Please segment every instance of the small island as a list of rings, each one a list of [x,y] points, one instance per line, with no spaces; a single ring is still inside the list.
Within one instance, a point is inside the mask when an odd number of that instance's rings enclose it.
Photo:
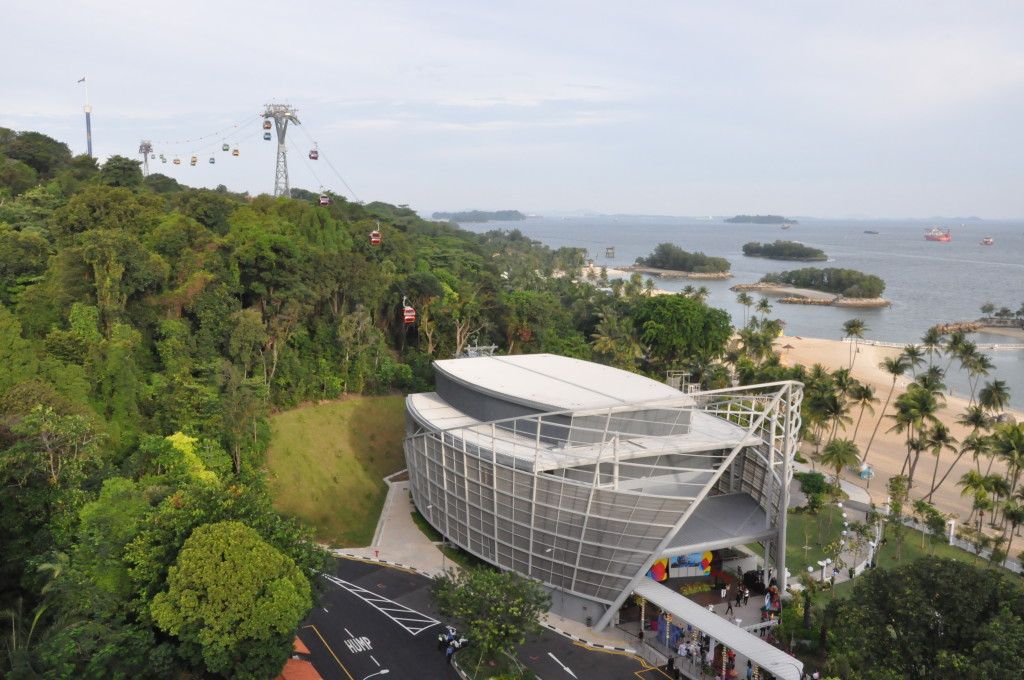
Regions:
[[[724,222],[731,223],[768,224],[799,224],[796,220],[789,219],[782,216],[772,215],[738,215],[734,217],[725,219]]]
[[[827,256],[822,250],[810,247],[800,243],[792,241],[777,240],[773,243],[748,242],[743,247],[743,255],[750,257],[759,257],[778,260],[809,261],[827,261]]]
[[[490,221],[521,221],[527,219],[527,215],[515,210],[486,211],[472,210],[473,211],[453,212],[436,212],[432,213],[432,219],[439,220],[446,220],[458,223],[482,223]]]
[[[783,295],[777,302],[787,304],[864,307],[874,307],[889,306],[889,302],[880,296],[886,285],[880,277],[854,270],[834,268],[807,268],[799,270],[771,273],[764,276],[756,284],[741,284],[731,287],[732,291],[758,291]]]
[[[731,264],[724,258],[708,256],[701,252],[693,253],[688,252],[675,245],[661,242],[649,256],[636,258],[635,265],[621,268],[626,271],[633,271],[670,278],[728,278],[732,276],[730,272]]]

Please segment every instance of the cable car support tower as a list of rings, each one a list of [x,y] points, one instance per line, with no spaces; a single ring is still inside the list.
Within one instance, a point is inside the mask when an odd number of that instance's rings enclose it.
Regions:
[[[273,119],[275,124],[277,139],[277,150],[274,193],[275,197],[280,196],[291,197],[287,165],[287,154],[285,140],[288,124],[290,122],[301,124],[298,118],[296,109],[288,105],[278,104],[268,104],[262,117],[268,120]]]

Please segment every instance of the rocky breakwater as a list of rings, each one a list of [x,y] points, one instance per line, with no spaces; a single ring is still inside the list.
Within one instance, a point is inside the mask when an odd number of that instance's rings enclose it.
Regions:
[[[833,305],[838,306],[861,307],[881,307],[890,306],[892,303],[882,298],[850,298],[841,296],[837,296],[833,301]]]
[[[956,322],[958,323],[937,324],[931,328],[942,334],[949,334],[957,332],[966,333],[977,332],[984,324],[977,322]]]

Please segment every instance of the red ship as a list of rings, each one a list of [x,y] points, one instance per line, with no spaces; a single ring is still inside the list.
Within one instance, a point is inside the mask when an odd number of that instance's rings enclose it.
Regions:
[[[947,242],[951,240],[951,234],[950,229],[943,230],[937,227],[935,227],[925,232],[925,239],[931,241],[938,241]]]

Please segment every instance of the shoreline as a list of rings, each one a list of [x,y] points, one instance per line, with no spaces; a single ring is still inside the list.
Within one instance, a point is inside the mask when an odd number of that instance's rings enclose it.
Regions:
[[[894,384],[892,375],[877,367],[885,358],[900,355],[902,347],[858,343],[859,352],[851,354],[853,344],[845,341],[782,335],[774,344],[784,366],[799,364],[809,368],[818,363],[830,370],[849,367],[853,356],[852,376],[874,389],[878,403],[874,405],[875,414],[852,407],[849,414],[853,421],[838,436],[855,440],[863,457],[873,430],[877,427],[877,433],[865,460],[876,474],[869,483],[845,469],[841,475],[843,479],[866,490],[875,504],[880,505],[887,499],[886,485],[890,477],[900,474],[907,451],[903,435],[888,431],[892,426],[893,404],[913,378],[911,373],[898,377]],[[971,498],[960,496],[960,489],[956,483],[968,470],[976,470],[975,462],[967,454],[953,465],[956,455],[945,449],[940,456],[938,474],[939,480],[953,466],[946,480],[933,496],[932,503],[940,511],[954,515],[959,523],[971,513]],[[942,394],[945,406],[935,414],[948,428],[959,443],[971,432],[956,422],[969,404],[969,399],[955,394]],[[912,501],[926,496],[932,481],[935,459],[931,452],[923,452],[919,459],[910,496]],[[799,450],[813,467],[820,468],[811,458],[815,446],[803,441]],[[1020,422],[1024,422],[1024,411],[1005,409]],[[1002,473],[1006,467],[998,460],[993,463],[992,471]],[[884,415],[881,410],[891,389],[892,397]],[[831,478],[834,473],[826,470],[819,470]]]
[[[883,298],[851,298],[818,290],[760,282],[752,284],[738,284],[729,288],[734,292],[756,291],[771,295],[781,296],[776,302],[786,304],[807,304],[827,306],[866,307],[882,307],[891,306],[891,303]]]

